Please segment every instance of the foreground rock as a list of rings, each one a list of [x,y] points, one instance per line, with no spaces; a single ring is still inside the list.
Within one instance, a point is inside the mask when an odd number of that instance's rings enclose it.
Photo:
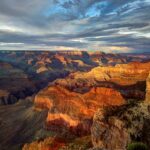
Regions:
[[[66,144],[64,140],[50,137],[49,138],[45,138],[44,140],[39,141],[35,141],[31,143],[27,144],[24,145],[22,149],[23,150],[57,150],[64,146]]]
[[[148,105],[144,103],[140,103],[140,104],[134,106],[127,106],[115,108],[111,108],[99,109],[95,115],[94,116],[93,124],[91,129],[92,139],[94,147],[98,147],[104,149],[112,150],[116,150],[120,149],[122,150],[126,150],[128,144],[132,141],[140,141],[150,146],[149,143],[150,138],[149,134],[146,133],[149,132],[149,126],[146,122],[150,122],[150,114],[148,110]]]
[[[93,146],[98,147],[103,149],[114,150],[126,150],[126,147],[127,145],[130,141],[130,137],[128,133],[126,128],[125,127],[124,122],[119,119],[116,117],[110,117],[110,115],[107,121],[107,117],[104,111],[104,110],[101,109],[97,111],[97,112],[94,116],[94,120],[91,131],[92,135]]]
[[[66,139],[62,139],[53,137],[54,138],[50,137],[43,139],[45,140],[40,140],[30,143],[24,145],[22,150],[86,150],[92,147],[91,139],[90,136],[85,136],[83,137],[76,137],[75,139],[67,141]]]

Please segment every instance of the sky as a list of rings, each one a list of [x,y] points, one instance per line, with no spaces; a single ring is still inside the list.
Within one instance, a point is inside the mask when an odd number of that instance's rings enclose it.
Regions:
[[[0,50],[82,50],[97,51],[112,52],[121,53],[138,52],[136,53],[145,52],[150,52],[150,0],[0,0]]]

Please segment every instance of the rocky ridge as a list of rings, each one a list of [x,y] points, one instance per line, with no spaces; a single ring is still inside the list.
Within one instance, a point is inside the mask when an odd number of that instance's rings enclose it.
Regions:
[[[136,140],[140,138],[145,134],[143,130],[145,124],[144,120],[148,119],[149,112],[148,111],[148,107],[145,101],[140,101],[132,100],[125,99],[119,91],[109,88],[94,86],[89,90],[82,93],[74,91],[67,87],[61,83],[68,81],[69,86],[76,81],[79,85],[74,84],[79,87],[82,80],[84,76],[86,82],[93,80],[103,80],[103,68],[104,70],[104,74],[107,74],[109,80],[113,82],[117,81],[120,86],[125,86],[135,84],[140,81],[145,82],[149,72],[150,63],[132,63],[125,65],[118,65],[114,67],[108,67],[108,69],[105,67],[100,67],[92,69],[90,72],[86,73],[75,73],[75,78],[72,74],[66,78],[57,80],[46,88],[38,93],[35,98],[35,107],[42,109],[45,108],[49,110],[47,120],[47,129],[62,132],[62,131],[57,129],[64,128],[74,134],[78,136],[82,136],[90,133],[89,131],[91,127],[92,140],[94,147],[98,147],[103,149],[114,150],[119,150],[117,149],[125,150],[127,146],[132,140]],[[93,125],[91,120],[94,114]],[[82,74],[82,79],[80,78]],[[143,86],[143,91],[145,90]],[[70,80],[73,79],[73,81]]]
[[[106,88],[95,88],[91,89],[88,93],[82,94],[74,92],[70,92],[70,91],[59,86],[51,86],[47,88],[46,88],[38,93],[35,98],[34,102],[36,108],[47,108],[49,111],[47,119],[47,128],[51,129],[51,126],[56,126],[55,128],[60,125],[65,126],[70,129],[73,128],[73,131],[78,130],[77,133],[78,134],[83,132],[87,133],[89,132],[90,124],[92,118],[95,112],[99,107],[108,106],[116,106],[123,105],[125,102],[124,98],[122,97],[120,93],[112,89]],[[89,125],[86,125],[85,121],[89,121]]]
[[[150,122],[149,99],[149,76],[147,79],[147,83],[146,92],[147,90],[146,96],[146,100],[142,102],[132,104],[128,104],[120,107],[108,108],[99,109],[95,114],[93,120],[93,124],[91,129],[92,139],[94,147],[98,147],[99,149],[116,150],[120,149],[122,150],[126,150],[128,144],[132,142],[133,141],[139,141],[144,143],[148,145],[149,147],[150,139],[150,135],[148,134],[149,128],[148,122],[149,124]]]
[[[70,90],[71,90],[82,93],[89,91],[92,87],[106,87],[115,89],[121,92],[122,95],[126,98],[140,99],[144,99],[145,97],[146,78],[147,78],[150,69],[150,64],[149,62],[145,63],[141,63],[135,62],[133,63],[117,65],[114,67],[97,67],[92,69],[91,71],[83,73],[84,72],[79,72],[70,74],[67,78],[63,79],[59,79],[54,82],[55,85],[60,85]]]

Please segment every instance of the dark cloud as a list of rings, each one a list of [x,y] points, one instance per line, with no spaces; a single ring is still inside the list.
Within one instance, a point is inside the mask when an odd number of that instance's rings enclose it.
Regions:
[[[0,41],[1,49],[5,49],[9,43],[14,43],[14,50],[15,48],[15,43],[22,43],[26,45],[26,46],[31,45],[39,46],[38,48],[43,45],[46,47],[63,47],[83,49],[98,49],[103,46],[108,48],[112,46],[121,47],[127,47],[134,51],[149,51],[150,47],[149,41],[150,41],[150,0],[82,0],[43,0],[45,1],[37,0],[1,0],[0,5]],[[16,48],[21,48],[23,47],[17,45]]]
[[[58,34],[54,34],[53,36],[53,34],[45,36],[30,36],[25,34],[19,33],[13,33],[0,31],[0,41],[4,43],[16,43],[33,44],[37,44],[41,45],[43,44],[49,46],[60,46],[71,47],[75,47],[82,48],[88,44],[89,43],[82,42],[72,41],[68,39],[70,38],[64,35]],[[66,38],[69,40],[64,40]]]

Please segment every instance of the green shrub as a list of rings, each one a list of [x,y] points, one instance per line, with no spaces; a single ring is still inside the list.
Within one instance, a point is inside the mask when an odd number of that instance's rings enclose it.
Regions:
[[[139,142],[136,142],[129,144],[127,148],[127,150],[148,150],[148,148],[146,144]]]

